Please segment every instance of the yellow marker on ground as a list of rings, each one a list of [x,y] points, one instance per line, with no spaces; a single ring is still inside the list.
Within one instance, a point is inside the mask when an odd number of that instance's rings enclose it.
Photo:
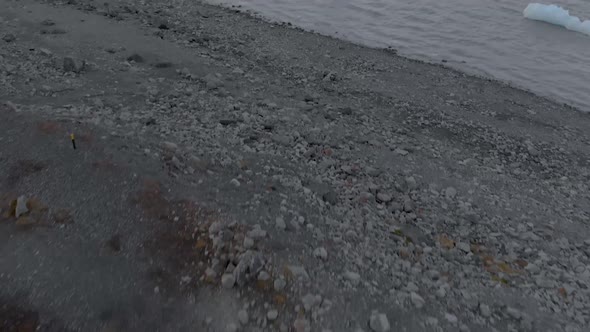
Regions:
[[[71,133],[70,136],[72,143],[74,149],[76,149],[75,138],[74,133]]]

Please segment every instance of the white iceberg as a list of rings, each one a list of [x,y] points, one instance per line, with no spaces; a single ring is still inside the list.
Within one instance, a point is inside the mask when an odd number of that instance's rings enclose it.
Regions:
[[[570,30],[590,35],[590,20],[581,21],[578,17],[570,15],[568,10],[556,5],[547,5],[536,3],[530,3],[524,10],[523,14],[525,18],[542,21],[564,27]]]

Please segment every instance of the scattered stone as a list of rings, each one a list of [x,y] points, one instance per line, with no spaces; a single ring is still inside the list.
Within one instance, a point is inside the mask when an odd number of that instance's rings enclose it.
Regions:
[[[236,179],[235,178],[231,180],[230,183],[236,187],[239,187],[240,186],[240,182]]]
[[[277,217],[275,221],[275,224],[276,228],[283,230],[287,229],[286,228],[286,224],[283,218],[281,217]]]
[[[334,206],[338,203],[338,195],[332,190],[330,190],[322,195],[322,200]]]
[[[52,20],[50,19],[46,19],[40,22],[40,24],[44,26],[54,26],[55,24],[56,23]]]
[[[409,198],[408,198],[404,200],[403,209],[404,211],[409,213],[414,211],[415,209],[415,205],[413,201]]]
[[[288,271],[296,278],[301,278],[308,279],[309,277],[308,273],[307,272],[303,266],[290,265],[286,267],[287,271]]]
[[[286,281],[282,278],[278,278],[274,280],[273,286],[274,290],[278,292],[278,291],[282,291],[286,286]]]
[[[518,309],[511,307],[507,307],[506,310],[507,314],[514,319],[519,320],[521,317],[522,319],[522,314]]]
[[[246,249],[251,249],[254,245],[254,240],[251,238],[247,236],[245,238],[244,236],[243,247]]]
[[[27,207],[27,203],[28,199],[23,195],[17,198],[15,212],[15,217],[18,218],[23,215],[30,211]]]
[[[316,299],[314,295],[310,293],[309,293],[304,296],[303,296],[301,300],[305,310],[309,312],[314,305]]]
[[[112,236],[107,242],[108,247],[115,252],[120,252],[122,247],[121,242],[121,238],[119,234],[115,234],[117,235]]]
[[[392,196],[382,192],[380,192],[376,195],[376,199],[378,203],[387,203],[391,201],[392,200]]]
[[[79,73],[84,70],[85,66],[85,62],[83,61],[79,61],[71,57],[64,57],[63,62],[63,68],[64,72],[68,72]]]
[[[247,324],[249,320],[249,316],[247,311],[243,309],[238,312],[238,318],[239,322],[243,325],[245,325]]]
[[[465,242],[460,242],[456,243],[456,248],[457,248],[466,254],[471,252],[470,244]]]
[[[346,280],[347,280],[354,286],[358,285],[360,282],[361,277],[360,274],[357,273],[352,271],[346,271],[343,275]]]
[[[396,148],[394,152],[402,156],[405,156],[409,154],[410,153],[406,150],[400,148]]]
[[[232,125],[237,123],[237,120],[233,119],[223,119],[219,120],[219,123],[224,126]]]
[[[145,61],[143,57],[136,53],[135,53],[127,57],[127,61],[132,62],[139,63],[143,63]]]
[[[447,187],[445,191],[445,196],[446,198],[451,200],[455,198],[457,194],[457,190],[456,189],[452,187]]]
[[[414,306],[419,309],[423,307],[425,304],[425,300],[418,294],[414,292],[411,292],[410,297],[410,299]]]
[[[417,187],[417,183],[414,177],[408,177],[405,179],[406,183],[407,189],[411,191],[411,190],[415,190]]]
[[[326,260],[328,256],[327,250],[324,248],[323,247],[319,247],[314,250],[313,255],[317,258],[318,258],[322,260]]]
[[[370,318],[369,322],[369,326],[373,332],[385,332],[390,331],[390,325],[387,317],[386,314],[380,313],[373,311]]]
[[[174,143],[170,142],[162,142],[161,145],[164,150],[171,152],[176,152],[178,149],[178,145]]]
[[[299,317],[294,321],[293,326],[295,332],[309,332],[311,331],[311,327],[309,321],[304,317]]]
[[[486,304],[481,303],[479,306],[480,312],[480,313],[482,316],[487,318],[491,316],[491,311],[490,307]]]
[[[253,226],[255,227],[247,233],[248,237],[249,237],[255,240],[265,238],[267,234],[267,232],[261,229],[260,225],[256,224],[258,225]]]
[[[7,43],[10,43],[15,41],[16,39],[15,35],[8,33],[10,34],[5,34],[2,39]]]
[[[239,329],[238,325],[234,323],[231,323],[227,325],[225,330],[227,331],[225,332],[237,332]]]
[[[275,321],[278,316],[278,311],[276,309],[272,309],[267,312],[267,319],[270,321]]]
[[[214,90],[222,87],[223,85],[223,83],[221,79],[220,79],[216,76],[212,74],[207,74],[204,78],[204,80],[206,84],[207,89],[212,90]]]
[[[208,231],[210,235],[215,235],[225,228],[225,227],[224,223],[220,221],[215,221],[217,222],[214,222],[209,226]]]
[[[205,273],[205,277],[210,280],[214,280],[217,276],[217,272],[213,269],[209,267],[209,268],[206,269]]]
[[[445,319],[450,323],[454,325],[457,324],[458,320],[458,318],[454,315],[450,313],[445,313]]]
[[[233,274],[224,274],[221,279],[222,286],[227,289],[232,289],[235,283],[235,278]]]
[[[154,67],[160,69],[168,68],[173,67],[173,63],[164,61],[162,62],[158,62],[154,64]]]

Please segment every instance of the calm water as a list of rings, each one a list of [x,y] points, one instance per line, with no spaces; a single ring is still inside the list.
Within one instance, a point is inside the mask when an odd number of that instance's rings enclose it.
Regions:
[[[577,106],[584,111],[590,111],[590,37],[545,23],[525,19],[521,13],[530,1],[511,0],[286,0],[210,0],[216,3],[240,5],[273,20],[289,22],[300,27],[375,47],[392,47],[398,49],[401,54],[430,61],[448,60],[448,64],[467,71],[497,78],[528,89],[542,95]],[[590,20],[590,0],[552,0],[549,4],[556,4],[570,10],[570,14]]]

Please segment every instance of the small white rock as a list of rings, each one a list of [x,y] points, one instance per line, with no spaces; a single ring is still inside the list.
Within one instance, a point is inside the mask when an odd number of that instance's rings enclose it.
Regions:
[[[324,260],[326,260],[328,256],[327,250],[323,247],[319,247],[314,250],[313,255],[317,258]]]
[[[227,331],[225,332],[236,332],[238,331],[238,327],[235,323],[231,323],[227,325],[225,330]]]
[[[274,321],[278,316],[278,311],[275,309],[273,309],[267,312],[267,319],[270,321]]]
[[[254,245],[254,241],[253,239],[249,237],[245,237],[243,242],[243,246],[245,249],[249,249],[253,247]]]
[[[386,332],[390,331],[390,324],[389,324],[387,316],[384,314],[376,312],[373,312],[370,318],[369,322],[369,326],[373,332]]]
[[[16,218],[17,218],[26,213],[29,211],[27,207],[27,198],[24,196],[19,196],[17,199],[15,213]]]
[[[287,229],[286,228],[286,224],[283,218],[281,217],[277,217],[275,221],[275,224],[276,228],[283,230]]]
[[[457,324],[458,320],[458,318],[454,315],[449,313],[445,313],[445,318],[449,323],[453,324]]]
[[[221,279],[222,286],[227,289],[231,289],[234,286],[235,282],[235,278],[233,274],[224,274]]]
[[[419,309],[423,307],[425,303],[425,301],[421,296],[414,292],[411,292],[410,297],[411,301],[414,305],[415,307]]]
[[[276,278],[278,279],[275,279],[273,284],[275,291],[280,291],[284,289],[286,285],[286,281],[285,280],[281,278]]]
[[[240,186],[240,182],[238,180],[234,178],[234,179],[231,180],[230,183],[235,186],[238,187]]]
[[[358,273],[350,271],[346,271],[343,275],[345,279],[349,281],[353,285],[358,285],[360,281],[361,277]]]
[[[453,199],[455,198],[457,194],[457,190],[456,189],[452,187],[447,187],[445,191],[445,195],[447,199]]]
[[[491,310],[489,306],[485,304],[481,303],[479,307],[480,311],[480,313],[483,317],[487,317],[486,318],[491,316]]]
[[[249,316],[247,311],[243,309],[238,312],[238,318],[240,322],[242,325],[246,325],[247,324],[249,320]]]

